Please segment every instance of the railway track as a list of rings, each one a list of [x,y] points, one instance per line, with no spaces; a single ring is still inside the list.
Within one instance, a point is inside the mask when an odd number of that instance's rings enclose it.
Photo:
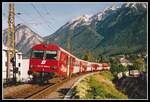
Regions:
[[[3,95],[4,99],[25,99],[35,94],[40,92],[40,91],[44,90],[49,87],[55,85],[57,83],[61,82],[62,79],[58,78],[56,78],[49,80],[49,83],[47,84],[42,84],[44,85],[40,84],[25,84],[18,86],[14,87],[16,86],[12,87],[9,87],[3,90]]]
[[[66,95],[70,90],[75,83],[80,82],[77,80],[81,79],[81,80],[85,77],[83,76],[87,77],[85,76],[90,74],[87,73],[85,73],[78,76],[75,76],[69,79],[67,79],[63,81],[52,86],[48,87],[45,89],[32,95],[32,96],[25,98],[28,99],[64,99],[64,98]]]
[[[80,77],[78,76],[74,76],[74,77],[66,79],[51,86],[49,86],[45,88],[44,89],[34,93],[33,94],[26,97],[23,99],[42,99],[47,98],[48,95],[54,92],[56,92],[57,89],[62,85],[66,83],[71,80],[75,79],[76,77]],[[79,75],[81,76],[85,75],[83,74]]]
[[[47,87],[43,89],[38,91],[39,92],[33,93],[33,94],[26,97],[23,99],[41,99],[46,97],[44,96],[46,96],[57,89],[58,87],[69,80],[70,79],[65,79],[67,80],[64,80],[61,82],[55,84],[51,86],[47,86]]]
[[[67,79],[64,80],[57,83],[53,85],[49,86],[46,87],[41,90],[38,91],[24,98],[25,99],[47,99],[50,94],[57,91],[58,88],[69,81],[74,79],[78,77],[80,76],[75,76],[74,77]],[[86,73],[84,74],[79,75],[82,76],[84,75],[88,73]]]
[[[83,74],[74,76],[74,77],[67,79],[63,79],[65,80],[58,78],[54,79],[56,78],[50,80],[49,83],[49,84],[41,86],[36,85],[32,85],[32,87],[27,88],[19,92],[18,94],[10,95],[11,97],[4,96],[6,97],[4,98],[15,99],[63,99],[67,93],[71,88],[74,84],[76,82],[82,77],[87,74],[89,73],[85,73]]]

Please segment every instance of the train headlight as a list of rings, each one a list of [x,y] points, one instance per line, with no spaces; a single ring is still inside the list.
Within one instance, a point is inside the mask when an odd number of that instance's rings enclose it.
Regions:
[[[50,67],[52,70],[56,70],[58,68],[56,66],[52,66]]]

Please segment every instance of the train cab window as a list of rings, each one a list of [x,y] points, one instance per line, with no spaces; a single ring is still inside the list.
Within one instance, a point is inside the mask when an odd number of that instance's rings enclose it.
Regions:
[[[46,51],[45,55],[46,59],[52,59],[57,60],[57,51]]]
[[[37,50],[33,50],[32,53],[32,58],[41,59],[43,59],[44,51]]]

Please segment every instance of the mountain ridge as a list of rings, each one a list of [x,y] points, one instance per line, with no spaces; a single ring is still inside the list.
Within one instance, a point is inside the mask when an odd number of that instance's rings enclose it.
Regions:
[[[147,27],[147,4],[145,3],[125,3],[120,6],[116,6],[112,5],[112,6],[104,9],[95,14],[91,15],[87,15],[85,14],[73,19],[69,21],[58,29],[56,32],[50,35],[43,37],[34,32],[29,28],[26,26],[21,24],[20,26],[16,27],[16,30],[17,34],[15,35],[19,34],[23,36],[22,37],[18,37],[16,43],[16,48],[28,55],[30,51],[30,49],[34,44],[43,43],[49,43],[51,42],[56,43],[65,49],[69,51],[77,56],[81,58],[87,51],[94,52],[96,52],[92,54],[95,56],[104,55],[110,55],[122,53],[127,53],[136,52],[146,48],[147,41],[146,37]],[[72,44],[71,45],[71,50],[67,47],[68,43]],[[4,39],[8,38],[6,36],[6,31],[4,31]],[[25,28],[27,30],[24,30],[20,31],[21,28]],[[6,39],[3,43],[6,44]],[[68,39],[70,38],[70,42],[68,42],[69,40]],[[19,31],[22,33],[20,34]]]
[[[54,42],[62,46],[63,48],[68,49],[67,47],[67,43],[68,35],[72,36],[71,37],[72,48],[72,52],[78,56],[79,55],[76,53],[78,52],[82,53],[79,56],[79,57],[83,57],[82,56],[80,56],[85,54],[82,52],[88,51],[97,52],[101,52],[94,55],[97,56],[100,54],[109,55],[117,53],[126,53],[135,52],[144,48],[146,48],[146,41],[147,43],[146,37],[147,27],[146,29],[147,19],[147,7],[146,3],[125,3],[119,7],[111,6],[113,7],[106,8],[95,14],[89,17],[86,21],[87,22],[82,22],[82,24],[80,24],[81,19],[79,18],[83,17],[84,19],[84,15],[77,18],[79,19],[73,19],[74,23],[69,21],[59,29],[53,34],[48,37],[51,39],[47,39],[47,42]],[[77,25],[73,27],[75,29],[70,29],[72,25],[75,25],[73,24]],[[83,49],[82,48],[86,51],[79,51],[79,49]],[[80,25],[75,24],[79,21]],[[91,37],[91,34],[96,37]],[[90,40],[90,41],[87,39],[92,38]]]
[[[35,45],[36,44],[43,43],[44,41],[44,39],[39,35],[31,30],[30,28],[23,24],[17,24],[19,25],[15,26],[15,40],[16,48],[17,50],[22,52],[24,55],[25,57],[27,52],[28,53],[29,53],[31,49],[31,47]],[[6,47],[7,43],[7,39],[6,41],[7,37],[7,34],[8,30],[6,29],[4,30],[3,31],[3,43]]]

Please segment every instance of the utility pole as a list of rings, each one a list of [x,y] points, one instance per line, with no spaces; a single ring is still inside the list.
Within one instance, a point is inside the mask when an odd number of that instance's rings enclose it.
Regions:
[[[14,7],[14,3],[8,3],[8,32],[7,45],[8,43],[7,48],[8,48],[7,51],[7,67],[6,80],[7,84],[10,79],[10,71],[11,63],[9,62],[12,62],[13,70],[13,81],[16,81],[16,73],[15,69],[16,71],[15,65],[16,67],[15,63],[16,65],[15,58],[15,21],[14,14],[15,16]]]
[[[68,52],[72,53],[71,52],[71,36],[72,32],[70,31],[68,31],[67,46]],[[72,57],[68,56],[68,61],[67,72],[67,76],[70,78],[71,77],[70,72],[70,68],[71,58]]]
[[[67,48],[70,53],[71,53],[71,33],[73,32],[69,31],[68,35],[67,44]]]

